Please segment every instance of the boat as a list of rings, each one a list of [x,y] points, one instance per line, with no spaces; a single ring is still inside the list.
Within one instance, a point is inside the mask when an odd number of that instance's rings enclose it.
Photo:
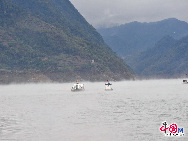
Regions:
[[[85,89],[84,88],[84,84],[79,84],[79,82],[77,80],[76,84],[73,85],[71,89],[71,91],[74,91],[72,92],[77,91],[84,91]]]
[[[183,80],[183,84],[188,84],[188,81],[187,80]]]
[[[188,84],[188,81],[187,80],[183,80],[183,84]],[[185,75],[188,76],[188,74]]]
[[[113,89],[111,87],[112,84],[107,80],[107,82],[105,84],[105,90],[108,91],[112,91]]]

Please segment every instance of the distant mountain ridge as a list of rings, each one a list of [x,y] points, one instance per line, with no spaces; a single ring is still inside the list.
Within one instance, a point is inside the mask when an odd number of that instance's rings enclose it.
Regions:
[[[188,46],[187,42],[188,34],[188,23],[172,18],[161,21],[149,23],[144,23],[134,22],[119,26],[105,29],[98,29],[104,39],[111,48],[124,59],[133,70],[139,77],[149,77],[166,78],[182,76],[188,72],[187,60],[188,52]]]
[[[140,53],[135,56],[130,57],[128,61],[133,68],[133,69],[139,76],[146,77],[158,77],[162,78],[181,77],[185,77],[185,73],[186,75],[188,71],[188,36],[181,38],[183,39],[176,40],[169,36],[165,36],[165,37],[160,40],[160,41],[156,43],[155,47],[152,48]]]
[[[158,22],[144,23],[134,22],[115,27],[109,28],[98,29],[99,32],[103,37],[106,43],[118,54],[123,57],[125,57],[134,54],[138,52],[143,51],[149,48],[152,48],[155,44],[155,43],[165,36],[169,35],[176,39],[179,39],[187,35],[188,35],[188,23],[179,20],[174,18],[170,18]]]
[[[7,82],[34,81],[32,80],[40,81],[43,77],[45,80],[56,81],[72,81],[76,79],[96,81],[101,80],[110,79],[114,80],[129,79],[133,78],[133,74],[129,68],[105,43],[99,33],[90,25],[87,22],[79,13],[70,2],[69,0],[0,0],[0,78],[0,82],[6,81],[7,77]]]

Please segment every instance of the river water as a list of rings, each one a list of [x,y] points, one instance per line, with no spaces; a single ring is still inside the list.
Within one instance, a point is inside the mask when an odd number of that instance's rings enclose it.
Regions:
[[[52,84],[22,84],[0,85],[0,141],[82,141],[163,141],[176,141],[188,141],[188,84],[182,84],[182,80],[178,79],[174,79],[172,80],[152,80],[134,81],[112,82],[113,91],[104,91],[105,85],[101,82],[98,83],[84,82],[85,87],[85,91],[81,92],[71,92],[72,83]],[[183,128],[184,136],[165,136],[164,132],[160,131],[161,126],[165,120],[168,126],[173,123],[177,124],[178,128]]]

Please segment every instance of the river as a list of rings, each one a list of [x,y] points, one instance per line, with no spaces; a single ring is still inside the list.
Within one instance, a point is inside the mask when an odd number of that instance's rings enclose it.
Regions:
[[[176,141],[188,141],[188,84],[182,84],[182,79],[172,79],[164,80],[160,80],[127,81],[117,82],[112,82],[113,91],[105,91],[105,82],[97,82],[93,83],[89,82],[83,82],[85,86],[85,91],[81,92],[71,92],[72,83],[28,84],[22,84],[0,85],[0,141],[163,141]],[[178,128],[183,128],[183,132],[182,136],[167,136],[164,131],[160,131],[160,128],[165,120],[169,127],[172,123],[176,124]]]

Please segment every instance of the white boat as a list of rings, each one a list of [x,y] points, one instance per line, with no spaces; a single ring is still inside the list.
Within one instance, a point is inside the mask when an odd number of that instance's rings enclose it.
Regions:
[[[188,84],[188,81],[187,80],[183,80],[183,84]]]
[[[71,91],[81,91],[86,90],[84,88],[84,84],[79,84],[78,82],[72,86]]]
[[[108,91],[112,91],[113,89],[111,87],[112,84],[107,80],[107,83],[105,83],[105,90]]]

